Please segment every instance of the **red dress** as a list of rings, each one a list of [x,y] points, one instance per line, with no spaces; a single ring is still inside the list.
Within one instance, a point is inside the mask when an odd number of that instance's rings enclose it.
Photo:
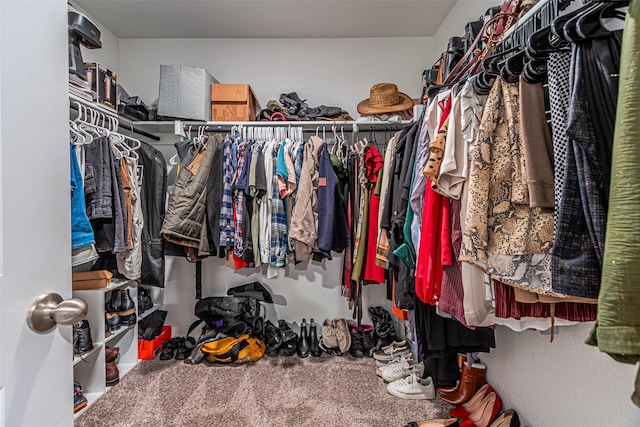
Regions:
[[[380,196],[375,194],[374,189],[379,177],[379,172],[383,165],[383,159],[380,153],[375,146],[371,145],[365,155],[365,164],[367,177],[370,194],[369,214],[364,272],[364,281],[367,283],[385,283],[385,278],[384,269],[376,265],[377,238],[379,233],[378,220],[378,214],[380,202]]]
[[[439,298],[444,265],[452,265],[452,259],[450,209],[450,202],[448,198],[433,191],[429,183],[425,190],[419,250],[417,255],[415,288],[416,294],[422,302],[435,305]],[[438,127],[438,131],[449,116],[451,108],[451,103],[449,98],[445,103],[441,120]]]

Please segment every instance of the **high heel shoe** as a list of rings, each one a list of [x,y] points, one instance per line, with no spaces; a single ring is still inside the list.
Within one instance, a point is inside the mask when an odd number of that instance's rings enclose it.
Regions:
[[[408,423],[405,427],[459,427],[460,425],[457,419],[454,418],[450,419],[441,419],[412,422]]]
[[[495,392],[491,392],[483,399],[479,407],[464,420],[460,425],[460,427],[489,427],[494,419],[496,418],[501,406],[501,402],[499,397]]]
[[[520,423],[518,414],[512,409],[509,409],[502,414],[492,423],[490,427],[520,427]]]
[[[303,317],[300,329],[300,334],[299,338],[298,343],[297,353],[299,357],[304,358],[308,356],[310,351],[306,320]]]
[[[465,419],[479,407],[483,400],[490,392],[494,391],[489,384],[485,384],[485,385],[481,387],[471,399],[466,403],[449,411],[449,414],[455,417]]]

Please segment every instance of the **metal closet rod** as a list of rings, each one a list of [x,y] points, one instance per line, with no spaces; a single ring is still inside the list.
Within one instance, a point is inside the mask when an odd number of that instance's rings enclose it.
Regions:
[[[341,124],[330,122],[323,124],[313,124],[305,125],[299,122],[291,122],[287,125],[278,125],[272,126],[280,128],[287,127],[297,128],[302,127],[304,132],[309,133],[314,133],[319,129],[331,132],[333,125],[337,130],[354,133],[375,131],[376,132],[396,132],[401,130],[411,123],[404,123],[400,124],[396,123],[380,124],[373,125],[367,124],[356,124],[354,127],[352,123]],[[228,125],[218,125],[214,126],[208,125],[203,125],[199,126],[193,125],[184,125],[182,129],[186,132],[190,127],[192,132],[200,130],[204,127],[203,132],[210,132],[231,131],[234,127],[238,128],[238,124],[231,123]],[[242,126],[246,128],[251,127],[261,128],[270,127],[270,124],[266,124],[256,125],[243,123]],[[272,123],[270,122],[255,122],[258,123]]]

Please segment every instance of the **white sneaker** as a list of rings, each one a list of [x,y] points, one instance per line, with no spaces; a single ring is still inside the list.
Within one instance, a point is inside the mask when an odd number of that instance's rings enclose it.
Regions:
[[[435,388],[431,377],[427,377],[426,379],[422,379],[415,373],[411,373],[410,375],[402,379],[391,382],[387,386],[387,391],[394,396],[404,399],[428,399],[430,400],[435,399]]]
[[[410,353],[406,355],[402,355],[395,357],[390,361],[376,361],[376,373],[378,376],[382,376],[382,370],[392,365],[405,362],[406,361],[413,360],[413,355]]]
[[[382,369],[381,376],[386,382],[392,382],[406,377],[412,373],[415,373],[420,379],[424,371],[424,364],[420,362],[405,360],[399,363],[395,363]]]
[[[389,345],[381,348],[383,349],[377,351],[373,354],[373,358],[380,361],[391,361],[396,357],[409,354],[411,351],[407,345],[405,340],[398,342],[393,342]]]

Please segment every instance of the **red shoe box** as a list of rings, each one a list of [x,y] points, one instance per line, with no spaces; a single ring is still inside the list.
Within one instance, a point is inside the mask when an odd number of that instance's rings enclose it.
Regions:
[[[149,360],[154,359],[161,352],[163,347],[167,343],[171,340],[171,326],[165,325],[163,327],[162,332],[159,336],[152,340],[138,339],[138,359]]]

